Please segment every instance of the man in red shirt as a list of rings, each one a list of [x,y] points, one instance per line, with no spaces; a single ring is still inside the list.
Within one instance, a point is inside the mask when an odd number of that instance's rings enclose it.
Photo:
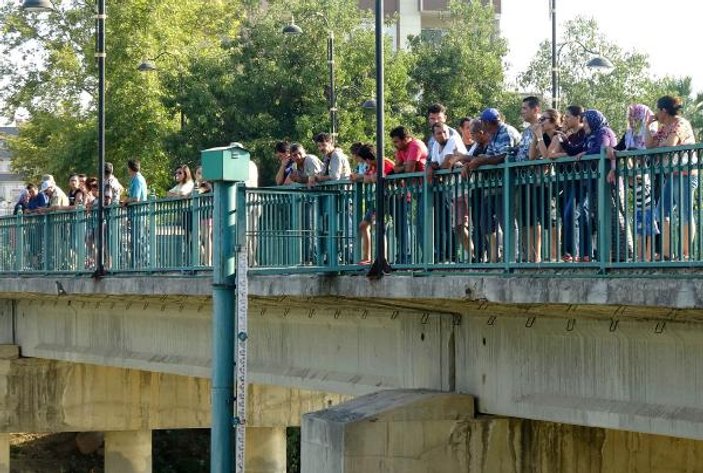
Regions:
[[[424,171],[428,155],[428,150],[426,145],[420,140],[411,136],[408,130],[402,125],[391,130],[390,135],[393,145],[396,149],[396,164],[393,170],[395,174],[403,173],[420,172]]]
[[[411,264],[413,260],[411,254],[411,248],[423,249],[424,239],[424,209],[422,205],[422,179],[389,179],[387,189],[390,205],[390,213],[393,217],[397,251],[395,264]],[[413,173],[419,173],[424,172],[428,156],[428,149],[422,141],[413,137],[405,127],[399,126],[390,131],[390,136],[393,144],[396,149],[396,163],[394,167],[394,174]],[[416,208],[416,221],[412,220],[412,210],[414,204]],[[411,233],[416,236],[417,246],[411,242]],[[415,231],[411,232],[412,227]]]

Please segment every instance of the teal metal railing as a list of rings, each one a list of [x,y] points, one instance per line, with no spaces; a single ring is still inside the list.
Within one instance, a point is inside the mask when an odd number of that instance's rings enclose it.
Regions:
[[[386,212],[385,221],[387,252],[391,264],[398,270],[433,271],[453,269],[504,272],[534,268],[582,268],[601,273],[616,268],[703,267],[703,196],[698,187],[701,144],[680,147],[618,153],[613,162],[602,155],[521,162],[481,167],[464,177],[458,170],[436,172],[432,183],[421,173],[388,176],[385,183]],[[207,194],[183,199],[166,199],[106,208],[105,221],[99,225],[94,211],[83,209],[0,217],[0,274],[37,273],[93,273],[98,231],[106,231],[106,266],[111,273],[211,270],[213,243],[213,196]],[[366,266],[357,264],[361,258],[359,223],[375,219],[375,185],[343,182],[322,185],[248,189],[237,186],[237,225],[245,228],[245,243],[251,272],[270,273],[365,271]]]

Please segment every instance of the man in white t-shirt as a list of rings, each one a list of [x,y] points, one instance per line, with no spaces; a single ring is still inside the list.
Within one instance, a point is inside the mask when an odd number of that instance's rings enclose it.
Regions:
[[[433,125],[432,129],[434,141],[430,152],[431,168],[436,169],[446,169],[451,167],[451,162],[447,159],[456,153],[467,154],[467,150],[459,134],[450,134],[450,128],[444,123],[437,122]]]

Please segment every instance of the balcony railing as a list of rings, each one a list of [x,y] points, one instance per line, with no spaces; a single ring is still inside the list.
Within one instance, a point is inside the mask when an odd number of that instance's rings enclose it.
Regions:
[[[385,182],[386,216],[384,223],[389,260],[396,270],[441,271],[450,270],[508,272],[520,269],[553,268],[583,269],[592,275],[619,268],[667,268],[703,266],[703,194],[698,190],[699,154],[703,144],[618,154],[615,177],[608,175],[612,165],[605,154],[548,161],[509,162],[498,166],[481,167],[465,178],[457,171],[439,171],[429,183],[423,173],[389,175]],[[106,267],[110,273],[188,271],[211,271],[213,242],[211,194],[184,199],[167,199],[107,208],[105,221],[99,226],[95,212],[78,209],[0,218],[0,274],[63,273],[90,274],[95,270],[97,231],[106,231]],[[246,245],[251,271],[275,273],[365,271],[361,263],[360,221],[374,219],[375,185],[339,182],[307,189],[301,186],[247,189],[238,186],[239,202],[247,202],[244,211],[237,210],[237,225],[246,227]]]

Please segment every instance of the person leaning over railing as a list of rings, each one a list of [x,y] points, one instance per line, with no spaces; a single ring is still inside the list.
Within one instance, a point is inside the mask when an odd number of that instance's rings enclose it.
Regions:
[[[563,190],[561,202],[562,230],[562,262],[572,262],[578,260],[578,242],[577,238],[580,217],[577,207],[579,201],[580,189],[579,183],[568,177],[567,166],[557,164],[557,175],[563,183]],[[557,133],[558,145],[549,151],[549,158],[554,160],[564,157],[573,157],[583,151],[585,140],[585,132],[583,124],[584,108],[575,104],[567,107],[563,116],[563,129]]]
[[[202,175],[202,166],[197,166],[195,173],[195,182],[193,194],[194,198],[199,199],[199,223],[200,227],[199,231],[200,241],[200,266],[211,266],[212,258],[212,203],[206,204],[204,198],[200,197],[213,192],[212,183],[204,179]]]
[[[652,182],[657,183],[659,174],[655,174],[652,180],[653,163],[650,156],[632,159],[628,159],[625,165],[627,169],[634,169],[634,176],[630,174],[627,184],[622,177],[616,176],[616,170],[612,165],[607,179],[609,183],[613,185],[614,201],[618,216],[618,224],[621,228],[625,224],[628,238],[632,239],[629,228],[630,222],[625,220],[627,204],[626,199],[625,184],[633,189],[634,213],[634,219],[638,240],[637,259],[651,261],[652,237],[659,234],[659,229],[656,213],[653,208],[657,201],[652,188]],[[656,132],[656,125],[650,121],[653,113],[648,106],[641,104],[631,104],[627,111],[627,129],[609,156],[613,161],[617,159],[616,151],[633,151],[646,149],[646,135],[649,130],[650,136]]]
[[[424,240],[424,212],[422,203],[419,199],[420,193],[411,191],[406,189],[417,187],[417,180],[403,180],[394,182],[388,187],[395,186],[397,191],[391,198],[390,213],[393,219],[393,223],[396,239],[396,264],[408,264],[412,262],[411,246],[411,224],[413,200],[416,204],[416,224],[413,230],[417,237],[418,247],[422,249]],[[424,142],[412,136],[408,130],[401,125],[389,131],[392,143],[396,150],[393,174],[424,172],[428,156],[428,149]]]
[[[563,189],[545,183],[555,175],[553,166],[549,165],[542,167],[535,167],[535,174],[538,178],[537,199],[537,216],[538,224],[543,223],[550,228],[550,260],[556,260],[557,254],[557,201],[559,194]],[[560,150],[560,144],[558,138],[562,128],[562,117],[558,111],[550,108],[543,111],[540,115],[537,122],[531,128],[533,136],[528,154],[530,160],[544,160]],[[540,261],[542,228],[538,226],[538,232],[535,236],[536,256],[536,262]]]
[[[481,113],[480,118],[484,131],[488,136],[488,142],[485,153],[474,157],[464,164],[461,175],[465,178],[469,178],[470,174],[482,166],[502,164],[508,155],[515,147],[520,133],[511,126],[503,122],[500,113],[495,108],[487,108]],[[502,196],[504,191],[502,186],[497,186],[485,191],[482,197],[483,208],[481,210],[482,219],[481,228],[490,234],[489,257],[490,262],[496,262],[500,256],[500,251],[502,244],[499,236],[502,231],[503,219],[503,213]],[[516,239],[512,240],[516,244]]]
[[[660,204],[663,217],[662,234],[662,251],[664,259],[670,259],[672,255],[671,249],[670,230],[672,211],[677,208],[680,222],[682,258],[689,259],[689,249],[696,235],[696,227],[693,215],[693,195],[699,184],[697,167],[698,159],[695,152],[691,153],[691,159],[689,163],[688,152],[674,153],[672,158],[665,157],[661,163],[664,167],[675,166],[670,176],[665,176],[665,183]],[[682,105],[681,99],[670,96],[664,96],[657,100],[657,109],[649,123],[658,122],[658,129],[653,136],[647,126],[645,133],[647,148],[665,147],[694,144],[696,139],[689,121],[679,115]]]
[[[316,264],[318,259],[318,248],[316,234],[316,218],[315,203],[312,197],[302,196],[302,217],[299,226],[303,242],[303,247],[302,262],[305,264]],[[323,167],[322,162],[314,155],[308,154],[302,145],[298,143],[293,143],[290,147],[290,153],[296,164],[289,177],[290,182],[303,184],[307,184],[309,178],[321,172]]]
[[[350,148],[350,152],[355,160],[364,165],[365,169],[364,173],[352,173],[350,178],[352,182],[371,183],[376,183],[377,176],[376,167],[376,147],[370,144],[354,143]],[[366,210],[362,220],[359,225],[359,230],[361,242],[361,259],[358,264],[364,265],[371,264],[372,260],[371,251],[371,230],[376,217],[376,208],[370,205]],[[395,164],[391,159],[384,157],[383,177],[393,173]]]
[[[592,235],[594,227],[594,223],[598,222],[597,207],[597,200],[598,178],[593,163],[585,164],[586,172],[580,180],[581,194],[581,200],[580,204],[582,211],[582,224],[579,228],[579,235],[581,262],[590,262],[594,256]],[[617,143],[617,139],[606,118],[600,111],[593,109],[584,111],[584,128],[586,135],[583,151],[576,155],[577,160],[586,155],[598,155],[603,148],[614,147]],[[599,259],[607,256],[599,253]]]
[[[351,169],[348,157],[344,153],[341,149],[335,145],[332,134],[322,132],[312,138],[323,158],[322,164],[322,169],[317,173],[310,176],[307,183],[308,187],[312,187],[315,183],[330,181],[336,181],[348,179],[351,173]]]
[[[275,181],[277,185],[283,185],[292,184],[293,182],[290,177],[295,168],[295,161],[291,155],[291,145],[286,141],[279,141],[274,145],[274,150],[276,157],[279,162],[279,168],[275,177]]]

